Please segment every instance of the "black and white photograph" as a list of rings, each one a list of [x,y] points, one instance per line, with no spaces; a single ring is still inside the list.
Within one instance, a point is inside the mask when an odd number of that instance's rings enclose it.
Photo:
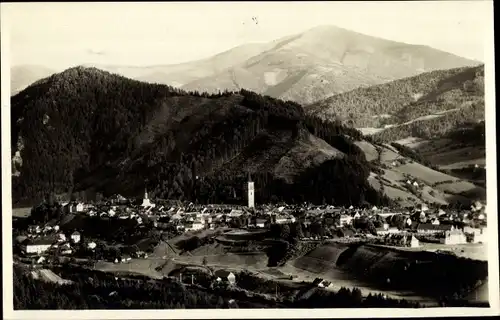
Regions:
[[[492,1],[227,2],[1,3],[2,108],[3,316],[9,319],[188,318],[347,317],[360,316],[499,315],[498,226],[496,175],[495,98]]]

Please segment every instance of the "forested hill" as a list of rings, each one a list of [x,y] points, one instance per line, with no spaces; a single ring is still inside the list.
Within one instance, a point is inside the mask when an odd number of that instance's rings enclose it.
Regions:
[[[185,92],[168,86],[143,83],[93,68],[75,67],[37,82],[12,97],[12,120],[13,194],[14,202],[39,201],[49,193],[56,194],[84,191],[90,196],[96,192],[108,195],[119,193],[129,197],[141,195],[145,186],[156,197],[204,202],[245,203],[244,187],[249,174],[256,183],[258,203],[282,200],[290,202],[306,201],[342,204],[386,203],[387,199],[371,188],[367,182],[371,165],[353,141],[362,139],[360,132],[305,115],[300,105],[263,96],[244,90],[211,95]]]
[[[456,114],[465,121],[473,121],[484,117],[484,65],[474,67],[468,67],[434,71],[366,88],[360,88],[342,94],[334,95],[324,100],[305,107],[307,111],[320,116],[339,120],[350,124],[357,128],[383,128],[387,125],[402,125],[406,126],[416,120],[427,120],[421,117],[437,118],[444,116],[453,118],[452,114]],[[405,137],[396,137],[395,141]]]

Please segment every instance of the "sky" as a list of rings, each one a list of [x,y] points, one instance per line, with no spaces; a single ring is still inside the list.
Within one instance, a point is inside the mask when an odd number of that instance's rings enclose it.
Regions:
[[[73,66],[86,63],[137,66],[173,64],[205,58],[245,43],[268,42],[284,36],[302,32],[317,26],[333,25],[377,37],[414,44],[426,45],[464,57],[483,61],[486,29],[491,27],[492,13],[490,1],[470,1],[354,2],[215,2],[91,3],[18,3],[2,4],[2,20],[6,19],[10,38],[11,65],[31,64],[60,70]]]

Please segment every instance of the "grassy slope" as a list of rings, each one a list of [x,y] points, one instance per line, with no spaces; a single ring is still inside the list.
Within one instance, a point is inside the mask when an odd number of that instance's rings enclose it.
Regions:
[[[366,141],[356,143],[361,148],[369,161],[376,162],[379,158],[378,154],[380,153],[380,162],[384,168],[382,174],[372,172],[368,180],[374,189],[381,191],[390,198],[397,201],[401,206],[410,206],[424,202],[428,203],[447,204],[457,201],[468,203],[467,197],[485,199],[485,189],[463,179],[431,169],[401,155],[392,147],[388,145],[374,145]],[[409,179],[412,184],[415,180],[419,185],[416,193],[411,190],[415,189],[406,183]],[[405,161],[407,164],[400,164],[400,161]]]
[[[469,133],[465,131],[461,135],[450,137],[450,134],[462,130],[470,130],[471,124],[484,119],[484,96],[483,83],[484,66],[435,71],[373,87],[357,89],[347,93],[336,95],[308,107],[310,112],[322,115],[324,117],[336,117],[346,121],[353,121],[353,126],[362,127],[360,131],[376,140],[386,142],[394,141],[418,152],[433,165],[449,172],[454,176],[483,184],[482,179],[472,179],[469,175],[450,170],[477,164],[482,166],[485,162],[484,129],[482,129],[484,139],[468,138]],[[374,157],[373,150],[366,150],[370,159]]]

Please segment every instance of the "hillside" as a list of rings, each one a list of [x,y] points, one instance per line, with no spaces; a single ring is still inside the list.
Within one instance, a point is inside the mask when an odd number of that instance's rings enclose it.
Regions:
[[[380,289],[390,290],[405,296],[405,290],[409,297],[417,293],[430,297],[438,298],[444,295],[450,295],[460,291],[466,293],[475,289],[477,280],[488,281],[488,267],[486,261],[475,260],[448,255],[437,254],[424,251],[413,252],[394,248],[387,248],[367,244],[351,245],[348,249],[344,244],[330,243],[318,247],[288,264],[299,270],[308,272],[318,277],[332,281],[336,284],[346,279],[351,282],[368,283]],[[463,272],[464,268],[467,272]]]
[[[324,118],[337,120],[355,127],[375,141],[387,143],[397,142],[419,153],[423,153],[429,164],[445,169],[455,169],[477,164],[482,165],[485,161],[485,130],[483,121],[485,117],[484,84],[484,66],[435,71],[367,88],[361,88],[342,94],[336,95],[317,103],[304,107],[308,112]],[[469,135],[469,131],[475,132]]]
[[[178,64],[168,65],[158,65],[142,67],[121,66],[89,64],[88,67],[94,67],[141,81],[152,83],[164,84],[179,87],[196,80],[216,74],[245,61],[255,55],[259,54],[269,48],[271,44],[245,44],[226,51],[205,59]]]
[[[440,68],[449,68],[476,65],[476,62],[465,59],[424,46],[410,45],[368,36],[333,26],[321,26],[306,31],[302,33],[276,40],[272,48],[250,59],[239,65],[205,79],[201,79],[185,85],[185,89],[207,90],[211,92],[226,89],[234,90],[244,88],[268,95],[302,103],[312,103],[335,93],[345,92],[360,87],[370,86]]]
[[[38,201],[49,193],[59,194],[75,191],[86,191],[89,197],[98,192],[108,196],[117,193],[127,196],[140,196],[146,184],[153,196],[201,202],[245,203],[244,187],[249,173],[256,183],[258,203],[280,200],[291,202],[302,201],[361,204],[365,201],[373,203],[386,203],[387,199],[381,196],[369,186],[367,179],[370,169],[361,151],[353,142],[362,138],[359,132],[305,115],[299,104],[274,99],[243,90],[235,93],[227,92],[216,95],[189,93],[168,86],[143,83],[93,68],[75,67],[37,82],[12,98],[12,141],[14,203],[22,201]]]
[[[140,68],[122,67],[96,66],[100,68],[142,81],[172,85],[189,91],[193,90],[214,93],[226,90],[237,91],[243,89],[304,104],[312,103],[337,93],[347,92],[359,87],[366,87],[397,79],[414,76],[427,71],[477,65],[480,63],[424,46],[407,44],[376,38],[333,26],[322,26],[262,44],[252,44],[241,46],[203,60],[174,65],[144,67]]]
[[[366,88],[360,88],[341,94],[334,95],[322,101],[306,106],[308,112],[324,117],[333,118],[352,124],[356,128],[383,128],[388,125],[397,126],[408,126],[420,120],[425,121],[432,114],[443,116],[448,112],[452,113],[461,108],[469,108],[473,105],[484,108],[484,66],[479,66],[435,71],[424,73],[416,76],[393,81],[387,83]]]
[[[10,73],[11,89],[11,95],[14,95],[25,88],[33,83],[54,73],[54,71],[44,67],[35,65],[21,65],[11,67]]]

